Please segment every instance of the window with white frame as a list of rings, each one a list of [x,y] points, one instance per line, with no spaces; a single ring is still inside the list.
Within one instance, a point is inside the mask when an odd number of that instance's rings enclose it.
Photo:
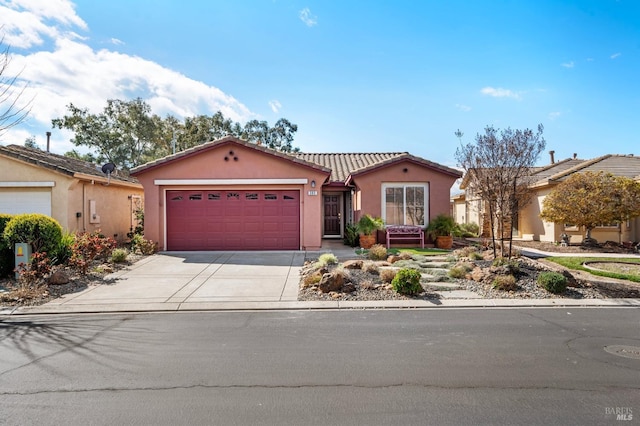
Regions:
[[[422,183],[388,183],[382,185],[382,217],[387,225],[410,225],[425,226],[425,213],[428,212],[428,184]]]

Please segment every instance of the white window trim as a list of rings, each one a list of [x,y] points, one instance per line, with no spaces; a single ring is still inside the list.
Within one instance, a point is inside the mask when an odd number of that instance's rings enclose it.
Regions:
[[[429,213],[429,182],[383,182],[381,186],[381,216],[385,223],[387,222],[386,217],[386,188],[393,188],[402,187],[404,190],[407,187],[422,187],[424,190],[424,223],[419,226],[425,227],[428,223]],[[403,217],[406,217],[406,204],[405,202],[404,207]],[[406,190],[405,192],[405,201],[406,199]]]

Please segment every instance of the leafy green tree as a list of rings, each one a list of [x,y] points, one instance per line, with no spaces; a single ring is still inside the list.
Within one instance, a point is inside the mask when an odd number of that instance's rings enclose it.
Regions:
[[[457,149],[455,155],[458,163],[469,177],[469,185],[480,198],[488,209],[494,252],[496,256],[496,235],[500,240],[507,238],[509,242],[509,251],[505,254],[505,246],[502,244],[501,255],[510,257],[513,233],[512,220],[517,217],[519,209],[526,205],[531,199],[530,184],[532,169],[545,146],[546,142],[542,136],[543,127],[540,123],[536,133],[529,129],[515,131],[510,128],[500,131],[491,126],[485,127],[485,134],[477,134],[475,143],[463,144]],[[462,134],[459,130],[454,134],[461,139]]]
[[[591,236],[591,232],[597,225],[619,223],[640,216],[640,183],[626,177],[614,175],[602,172],[595,172],[575,173],[552,190],[545,198],[543,202],[543,209],[540,215],[543,219],[551,222],[571,224],[585,228],[584,244],[591,244],[596,242]]]
[[[65,153],[64,156],[96,164],[98,163],[98,159],[91,153],[80,154],[77,150],[72,150]]]
[[[184,122],[172,116],[168,116],[164,119],[152,113],[148,103],[138,98],[131,101],[109,100],[102,113],[93,114],[72,104],[68,105],[68,114],[63,117],[52,120],[52,125],[57,128],[74,131],[74,136],[70,141],[77,146],[86,146],[97,153],[91,158],[97,162],[113,162],[120,168],[129,169],[146,162],[172,154],[229,135],[284,152],[296,152],[300,150],[291,146],[298,126],[282,118],[271,128],[266,121],[251,120],[243,126],[218,112],[211,116],[201,115],[185,118]],[[77,152],[72,151],[66,154],[70,156],[78,156]]]
[[[67,129],[73,131],[75,136],[70,141],[77,146],[85,146],[97,151],[96,159],[101,162],[112,162],[120,168],[129,169],[152,159],[157,122],[153,117],[149,105],[139,98],[130,101],[108,100],[103,112],[99,114],[90,114],[87,109],[80,109],[71,103],[67,107],[69,114],[51,121],[54,128]]]
[[[25,139],[24,146],[30,148],[37,149],[41,149],[37,144],[35,136],[32,135]]]

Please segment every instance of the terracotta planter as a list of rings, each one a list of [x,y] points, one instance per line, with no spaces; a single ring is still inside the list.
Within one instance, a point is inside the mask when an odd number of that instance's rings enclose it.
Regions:
[[[374,235],[368,235],[360,234],[359,238],[360,246],[361,248],[365,249],[369,249],[370,247],[376,243],[376,236]]]
[[[436,247],[442,249],[451,249],[453,244],[453,237],[451,236],[437,236],[436,239]]]

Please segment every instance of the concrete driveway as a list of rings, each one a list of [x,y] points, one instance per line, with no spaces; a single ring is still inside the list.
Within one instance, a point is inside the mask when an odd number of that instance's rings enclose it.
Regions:
[[[81,292],[66,295],[42,306],[53,311],[58,310],[82,311],[84,306],[93,310],[99,305],[103,312],[122,310],[128,308],[132,310],[164,310],[183,309],[186,303],[191,309],[210,309],[221,303],[236,302],[255,302],[261,305],[265,302],[295,302],[297,298],[300,269],[304,262],[305,252],[290,251],[286,252],[170,252],[157,254],[146,258],[129,267],[107,276],[107,280],[113,280],[112,284],[91,287]]]

